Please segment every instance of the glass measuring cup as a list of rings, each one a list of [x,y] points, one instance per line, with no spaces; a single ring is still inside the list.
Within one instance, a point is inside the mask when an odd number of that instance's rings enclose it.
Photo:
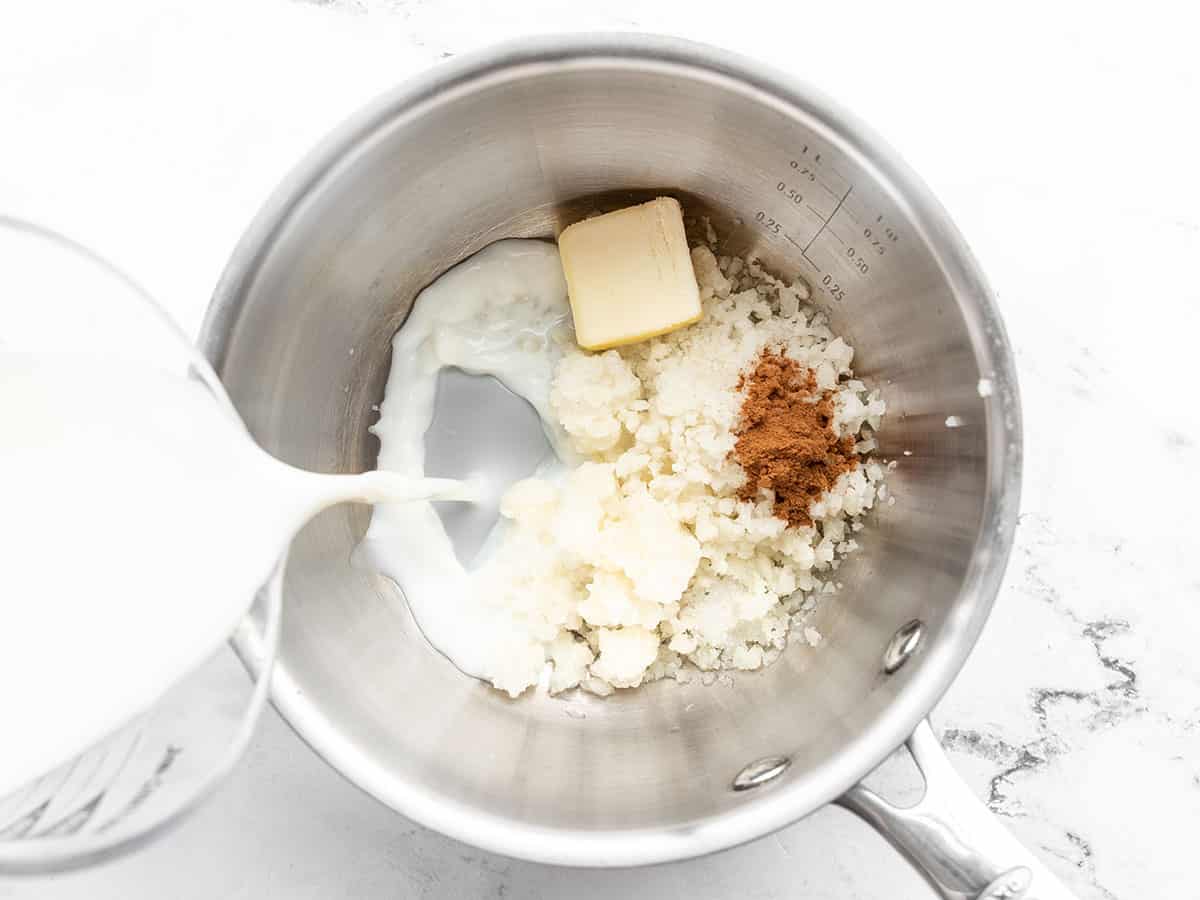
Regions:
[[[237,632],[240,650],[256,675],[249,678],[230,649],[223,645],[174,685],[165,684],[157,702],[69,760],[52,760],[48,771],[0,797],[0,874],[51,872],[91,864],[135,848],[158,836],[189,813],[223,780],[243,754],[265,705],[278,641],[283,559],[261,587]],[[136,283],[86,248],[52,231],[27,222],[0,216],[0,350],[66,353],[76,351],[182,374],[201,382],[231,417],[238,418],[216,375],[165,311]],[[37,671],[28,673],[29,690],[36,690]],[[0,483],[21,474],[0,472]],[[69,398],[64,398],[64,414],[69,414]]]

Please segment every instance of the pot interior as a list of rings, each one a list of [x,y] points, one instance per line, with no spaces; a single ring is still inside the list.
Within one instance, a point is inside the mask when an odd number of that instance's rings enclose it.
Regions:
[[[389,365],[389,343],[419,290],[447,268],[500,237],[549,238],[582,215],[667,192],[681,199],[689,216],[709,216],[725,252],[755,254],[782,276],[803,275],[838,331],[856,347],[855,371],[888,401],[880,455],[899,464],[888,480],[896,505],[880,507],[858,539],[863,548],[836,573],[841,591],[820,605],[813,622],[826,638],[817,648],[793,645],[774,666],[705,683],[656,683],[602,700],[588,695],[510,699],[460,673],[421,638],[394,583],[350,567],[348,558],[369,522],[369,508],[342,505],[316,518],[294,542],[287,574],[277,702],[301,733],[349,777],[404,813],[462,838],[518,855],[564,862],[633,862],[711,849],[782,824],[832,797],[892,749],[950,681],[987,614],[1011,533],[1015,456],[1015,395],[1000,327],[954,233],[907,175],[815,101],[754,85],[725,66],[655,54],[596,52],[455,69],[377,106],[345,127],[284,188],[239,250],[206,323],[206,348],[252,432],[266,449],[292,464],[329,473],[372,469],[378,445],[369,433]],[[918,654],[893,676],[881,671],[883,653],[896,630],[916,618],[925,626]],[[792,765],[771,785],[737,793],[731,781],[752,760],[779,754]],[[606,840],[633,832],[676,844],[616,845]],[[992,379],[992,396],[980,397],[980,378]]]

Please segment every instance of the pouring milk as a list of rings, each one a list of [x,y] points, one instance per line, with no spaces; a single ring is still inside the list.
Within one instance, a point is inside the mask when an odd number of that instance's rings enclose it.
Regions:
[[[32,354],[0,350],[0,545],[3,549],[3,623],[0,627],[0,702],[5,740],[0,741],[0,796],[67,760],[144,710],[230,636],[296,531],[316,512],[335,503],[469,498],[470,487],[452,479],[416,479],[381,471],[355,475],[317,475],[285,465],[261,450],[200,382],[149,367],[79,354]]]

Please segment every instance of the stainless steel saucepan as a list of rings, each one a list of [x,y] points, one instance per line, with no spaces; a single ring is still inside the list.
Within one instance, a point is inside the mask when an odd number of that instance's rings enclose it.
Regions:
[[[623,35],[537,39],[446,65],[379,100],[328,138],[280,187],[239,245],[217,290],[203,332],[203,345],[256,438],[286,461],[315,470],[356,471],[372,467],[377,447],[368,431],[389,364],[389,342],[419,290],[451,265],[500,237],[551,237],[587,212],[669,191],[693,214],[709,215],[728,252],[757,254],[777,272],[804,275],[839,331],[857,347],[856,370],[885,394],[890,411],[880,438],[882,457],[900,462],[890,481],[895,497],[862,535],[863,550],[837,573],[843,588],[815,616],[825,640],[817,649],[793,647],[772,667],[713,685],[658,683],[602,700],[592,697],[510,699],[461,674],[422,639],[393,583],[348,565],[370,510],[345,505],[325,513],[298,537],[291,552],[274,700],[297,731],[347,778],[408,817],[463,841],[507,855],[556,864],[611,866],[660,862],[716,851],[766,834],[834,801],[876,826],[946,898],[1062,898],[1070,895],[1032,855],[1019,846],[954,775],[925,718],[965,661],[994,601],[1012,541],[1021,471],[1020,413],[1013,363],[996,307],[980,271],[947,216],[914,174],[860,122],[791,79],[720,51],[668,39]],[[862,787],[860,781],[905,741],[928,782],[919,805],[901,810]],[[486,465],[507,437],[458,441],[455,465]]]

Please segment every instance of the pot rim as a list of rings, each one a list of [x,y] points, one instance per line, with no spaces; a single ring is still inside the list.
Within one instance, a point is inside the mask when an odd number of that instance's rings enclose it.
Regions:
[[[264,257],[307,196],[336,175],[343,162],[380,131],[482,85],[572,67],[622,65],[673,71],[735,88],[792,115],[798,112],[831,127],[830,141],[865,165],[905,208],[918,234],[934,251],[962,309],[981,371],[989,371],[996,388],[987,405],[987,492],[976,543],[958,595],[956,611],[922,653],[919,667],[893,703],[844,750],[798,778],[781,780],[739,808],[673,828],[592,831],[537,827],[479,810],[403,780],[364,760],[305,699],[282,656],[276,664],[271,700],[299,737],[353,784],[419,824],[491,852],[547,864],[610,867],[662,863],[722,850],[770,834],[831,802],[874,769],[907,738],[947,690],[976,643],[999,589],[1015,533],[1022,466],[1021,416],[1014,361],[996,303],[975,260],[943,208],[915,173],[869,128],[831,101],[784,73],[724,50],[667,36],[619,33],[554,35],[512,41],[441,64],[382,95],[338,127],[299,163],[268,199],[238,243],[216,287],[200,331],[200,348],[219,373],[244,299]],[[257,652],[244,636],[234,647],[253,671]]]

